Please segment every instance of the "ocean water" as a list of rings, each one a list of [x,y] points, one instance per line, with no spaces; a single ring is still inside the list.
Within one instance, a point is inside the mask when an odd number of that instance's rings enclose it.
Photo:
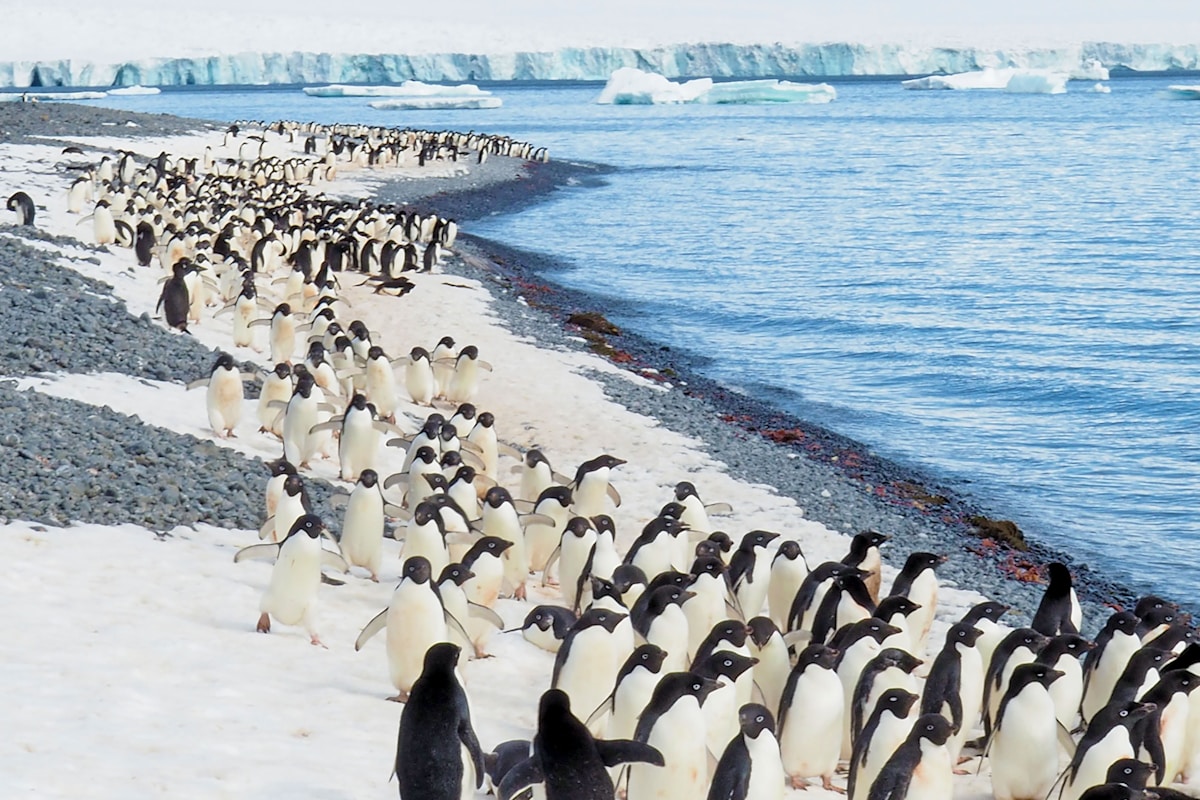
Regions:
[[[227,120],[285,118],[483,130],[547,145],[553,157],[604,162],[617,167],[602,188],[569,189],[528,210],[471,224],[471,232],[555,256],[569,267],[552,278],[610,303],[616,323],[707,358],[709,375],[867,444],[874,452],[927,470],[995,515],[1013,519],[1030,535],[1130,583],[1193,599],[1200,591],[1193,555],[1200,539],[1200,104],[1165,100],[1166,79],[1117,79],[1107,95],[1075,82],[1065,96],[903,91],[895,82],[848,82],[829,105],[597,106],[598,86],[493,87],[506,106],[477,112],[381,112],[356,99],[308,99],[297,90],[187,91],[105,100],[102,104]]]

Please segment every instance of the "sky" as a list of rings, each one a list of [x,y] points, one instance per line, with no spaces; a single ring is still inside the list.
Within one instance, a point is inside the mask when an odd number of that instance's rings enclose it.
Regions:
[[[5,23],[0,30],[0,61],[68,58],[115,61],[156,57],[185,57],[255,51],[372,52],[503,52],[552,49],[562,46],[644,46],[687,42],[794,43],[835,41],[960,46],[1040,46],[1093,40],[1182,44],[1200,42],[1200,15],[1184,0],[1143,0],[1137,4],[1110,0],[1013,0],[1003,4],[961,0],[929,0],[915,5],[889,0],[845,0],[836,3],[807,0],[572,0],[459,0],[446,6],[445,19],[416,13],[390,0],[365,0],[332,6],[323,0],[170,2],[115,0],[45,4],[0,0]]]

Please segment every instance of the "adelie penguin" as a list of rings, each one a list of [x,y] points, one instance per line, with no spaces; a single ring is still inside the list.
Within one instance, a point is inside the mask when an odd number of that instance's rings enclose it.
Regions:
[[[1048,566],[1049,584],[1029,627],[1046,636],[1052,637],[1062,633],[1078,633],[1082,620],[1082,612],[1073,585],[1069,569],[1061,563],[1053,562]]]
[[[635,764],[631,767],[626,800],[693,800],[704,795],[707,782],[708,755],[704,737],[696,734],[704,729],[704,718],[701,707],[705,699],[716,687],[716,681],[684,672],[667,674],[659,683],[649,703],[639,718],[634,738],[657,749],[663,757],[663,766],[658,767]]]
[[[6,206],[8,210],[13,211],[17,216],[17,224],[21,226],[34,226],[35,206],[29,195],[22,191],[17,191],[8,198]]]
[[[1060,729],[1049,687],[1064,674],[1044,664],[1033,663],[1020,666],[1014,672],[1002,699],[987,750],[991,767],[994,800],[1041,800],[1048,795],[1059,773],[1057,755],[1060,742],[1064,737],[1069,744],[1069,735],[1060,736]]]
[[[863,579],[872,601],[878,605],[880,595],[881,573],[881,561],[880,547],[891,537],[875,531],[867,530],[856,534],[851,541],[849,553],[841,560],[843,564],[860,569],[866,574]]]
[[[907,738],[884,765],[867,793],[867,800],[953,800],[953,778],[952,763],[946,744],[951,734],[951,723],[939,714],[928,714],[918,718]]]
[[[864,800],[878,773],[911,732],[917,713],[918,695],[903,689],[889,689],[880,698],[855,739],[849,766],[847,786],[847,800]]]
[[[738,713],[739,733],[726,746],[715,769],[707,796],[708,800],[782,800],[784,793],[784,770],[780,759],[779,746],[774,735],[774,720],[770,711],[763,705],[751,703],[742,706]]]
[[[432,646],[424,655],[422,668],[401,714],[394,770],[401,800],[465,800],[474,796],[475,790],[481,787],[484,774],[484,757],[472,724],[467,696],[455,673],[460,650],[456,645],[443,642]]]
[[[946,745],[952,758],[956,760],[966,738],[979,720],[984,680],[984,665],[975,644],[980,632],[969,624],[960,622],[949,628],[943,648],[933,662],[922,695],[921,714],[941,714],[952,723],[953,733]]]
[[[191,264],[186,261],[180,261],[174,265],[172,275],[164,284],[155,310],[155,314],[161,310],[169,327],[184,333],[189,333],[187,328],[189,307],[190,303],[186,279]]]

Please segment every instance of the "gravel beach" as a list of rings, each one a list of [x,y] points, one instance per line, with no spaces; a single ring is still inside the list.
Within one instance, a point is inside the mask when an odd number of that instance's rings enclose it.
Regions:
[[[910,551],[934,551],[951,556],[939,573],[943,581],[978,591],[1014,606],[1011,623],[1026,622],[1044,590],[1031,580],[1048,560],[1064,560],[1072,567],[1084,607],[1086,633],[1093,634],[1110,611],[1103,604],[1129,604],[1135,593],[1034,541],[1027,552],[1014,552],[979,533],[972,518],[993,515],[971,507],[914,470],[874,457],[868,447],[771,409],[764,401],[732,392],[703,378],[696,359],[627,333],[605,333],[568,322],[573,314],[606,311],[590,298],[553,285],[554,270],[563,268],[543,256],[469,236],[469,220],[520,210],[564,185],[603,181],[608,167],[552,160],[544,165],[495,158],[466,179],[425,179],[388,182],[376,198],[440,212],[465,224],[457,258],[446,269],[481,281],[495,296],[493,309],[507,327],[547,348],[589,349],[673,389],[665,393],[599,372],[592,376],[615,402],[659,420],[664,427],[704,439],[712,455],[736,477],[771,486],[796,501],[808,517],[847,534],[871,528],[894,536],[883,557],[898,568]],[[0,480],[0,517],[58,524],[71,520],[136,523],[159,531],[203,521],[225,527],[256,528],[261,521],[261,485],[266,473],[264,463],[108,410],[19,391],[8,381],[0,384],[0,454],[10,466]],[[192,338],[169,333],[143,316],[131,314],[106,285],[83,278],[40,250],[11,238],[12,225],[0,228],[0,373],[11,379],[49,371],[84,372],[114,371],[145,379],[186,382],[204,375],[215,354]],[[93,134],[129,136],[221,129],[212,123],[72,105],[0,104],[0,143],[20,143],[30,138]],[[329,489],[314,481],[319,509],[323,508]],[[22,187],[8,185],[0,171],[0,192],[5,196]],[[39,205],[61,198],[37,198]]]

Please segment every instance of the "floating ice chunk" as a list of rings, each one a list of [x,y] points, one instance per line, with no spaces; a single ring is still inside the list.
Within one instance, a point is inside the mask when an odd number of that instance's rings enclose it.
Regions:
[[[418,96],[399,98],[394,98],[372,101],[368,103],[370,107],[381,110],[395,110],[399,109],[422,110],[466,110],[498,108],[502,106],[502,100],[496,96],[485,95],[481,96]]]
[[[1070,71],[1070,78],[1073,80],[1100,81],[1105,81],[1110,79],[1109,71],[1098,59],[1086,59],[1080,66],[1075,68]]]
[[[1010,68],[1002,69],[985,68],[981,70],[949,75],[932,75],[922,78],[901,81],[902,88],[913,90],[969,90],[998,89],[1016,93],[1058,94],[1066,92],[1067,73]]]
[[[1169,85],[1165,91],[1165,95],[1170,99],[1181,100],[1200,100],[1200,85]]]
[[[162,91],[157,87],[149,87],[140,85],[111,89],[107,91],[107,95],[121,96],[156,95]]]
[[[672,81],[661,75],[627,67],[614,71],[596,101],[600,104],[675,104],[688,103],[711,104],[738,104],[783,102],[826,103],[836,98],[836,90],[828,84],[805,84],[774,80],[757,80],[716,83],[710,78],[702,78],[681,82]]]
[[[1111,87],[1102,83],[1096,82],[1093,87],[1091,91],[1095,93],[1107,94],[1111,93]]]
[[[324,86],[305,87],[303,91],[307,95],[315,97],[471,97],[491,96],[491,92],[486,91],[473,84],[444,85],[432,84],[414,80],[408,80],[399,85],[348,85],[336,84]]]

